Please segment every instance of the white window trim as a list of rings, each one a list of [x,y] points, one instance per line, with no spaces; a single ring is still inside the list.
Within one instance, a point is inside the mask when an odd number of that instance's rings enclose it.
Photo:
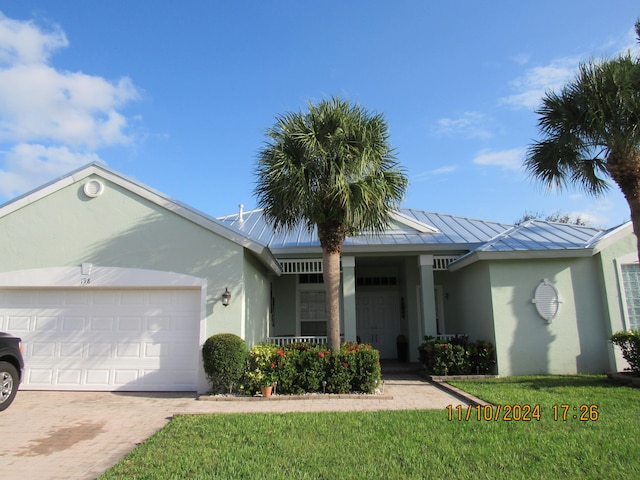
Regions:
[[[622,270],[623,265],[639,264],[638,260],[637,253],[632,253],[622,257],[614,259],[614,261],[618,283],[618,289],[620,296],[623,324],[623,329],[626,331],[630,330],[631,324],[627,308],[627,301]]]

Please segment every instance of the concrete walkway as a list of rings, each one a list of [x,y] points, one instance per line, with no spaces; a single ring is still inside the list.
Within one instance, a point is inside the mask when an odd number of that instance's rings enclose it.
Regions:
[[[384,393],[378,396],[345,396],[317,395],[294,399],[279,397],[236,400],[196,400],[193,394],[171,393],[63,392],[20,391],[13,405],[0,415],[0,470],[2,478],[19,478],[44,480],[65,479],[93,479],[121,460],[124,456],[156,431],[165,426],[172,416],[179,414],[238,413],[266,412],[277,413],[317,411],[362,411],[416,409],[444,409],[448,405],[468,405],[473,399],[464,400],[414,374],[391,373],[385,374]]]

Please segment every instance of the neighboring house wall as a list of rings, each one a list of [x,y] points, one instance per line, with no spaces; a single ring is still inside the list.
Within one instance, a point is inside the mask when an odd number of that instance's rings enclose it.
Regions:
[[[607,342],[606,331],[602,315],[603,308],[597,264],[593,257],[576,258],[491,261],[490,268],[498,360],[498,371],[499,375],[598,373],[607,372]],[[556,318],[549,323],[539,315],[532,301],[537,287],[546,278],[558,291],[561,304]]]

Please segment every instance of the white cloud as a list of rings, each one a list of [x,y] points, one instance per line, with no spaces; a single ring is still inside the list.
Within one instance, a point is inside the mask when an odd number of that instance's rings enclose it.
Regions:
[[[471,111],[463,113],[460,117],[454,118],[443,118],[437,121],[436,134],[441,135],[462,135],[469,138],[489,139],[495,135],[485,126],[488,122],[486,115],[480,112]]]
[[[608,42],[597,49],[602,53],[572,57],[556,58],[546,65],[536,66],[528,69],[518,78],[511,83],[515,93],[500,100],[505,103],[517,108],[535,109],[540,106],[542,98],[547,91],[558,91],[576,77],[580,63],[587,62],[594,58],[606,58],[630,52],[633,56],[640,56],[640,47],[636,38],[635,28],[631,27],[623,37]],[[515,62],[522,65],[528,63],[529,59],[526,55],[522,54],[514,58]]]
[[[57,25],[46,30],[30,22],[11,19],[0,13],[0,146],[4,151],[4,165],[0,169],[0,194],[15,195],[35,186],[82,164],[99,158],[95,151],[105,147],[130,144],[134,141],[129,120],[121,110],[132,101],[139,98],[139,92],[129,78],[125,77],[113,81],[79,72],[60,71],[49,60],[55,51],[70,46],[65,34]]]
[[[417,181],[422,181],[436,177],[441,177],[453,173],[460,168],[456,165],[447,165],[432,170],[419,173],[413,176],[412,180]]]
[[[552,90],[556,91],[560,89],[575,77],[580,60],[579,58],[564,58],[554,60],[550,64],[543,66],[537,66],[529,69],[520,77],[511,83],[517,93],[503,98],[502,102],[517,108],[535,109],[539,106],[542,98],[546,91]]]
[[[4,169],[0,169],[0,196],[11,197],[21,194],[85,164],[101,160],[97,154],[89,152],[80,153],[72,151],[65,146],[53,147],[30,144],[18,144],[9,151],[4,153]]]
[[[95,148],[110,145],[130,143],[131,139],[126,133],[127,119],[117,111],[118,107],[137,97],[137,93],[130,80],[125,78],[114,85],[101,78],[78,73],[59,72],[44,64],[32,65],[20,65],[0,71],[0,142],[50,141],[73,146],[84,146]]]
[[[45,63],[53,51],[68,46],[68,41],[63,31],[57,25],[48,33],[44,32],[31,22],[18,21],[9,18],[0,12],[0,65],[30,64]]]
[[[473,163],[486,166],[495,166],[510,170],[517,170],[521,169],[525,153],[525,149],[519,148],[514,149],[498,151],[483,150],[473,159]]]

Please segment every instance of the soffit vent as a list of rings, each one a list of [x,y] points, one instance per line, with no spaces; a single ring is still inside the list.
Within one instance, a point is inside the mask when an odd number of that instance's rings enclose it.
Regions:
[[[93,179],[86,182],[83,187],[84,192],[87,197],[94,198],[99,196],[103,193],[104,189],[104,184],[98,180]]]
[[[558,291],[553,284],[550,283],[548,279],[544,279],[542,283],[540,283],[536,289],[534,297],[531,302],[535,304],[537,313],[549,323],[550,323],[555,319],[558,313],[561,301],[559,297]]]

